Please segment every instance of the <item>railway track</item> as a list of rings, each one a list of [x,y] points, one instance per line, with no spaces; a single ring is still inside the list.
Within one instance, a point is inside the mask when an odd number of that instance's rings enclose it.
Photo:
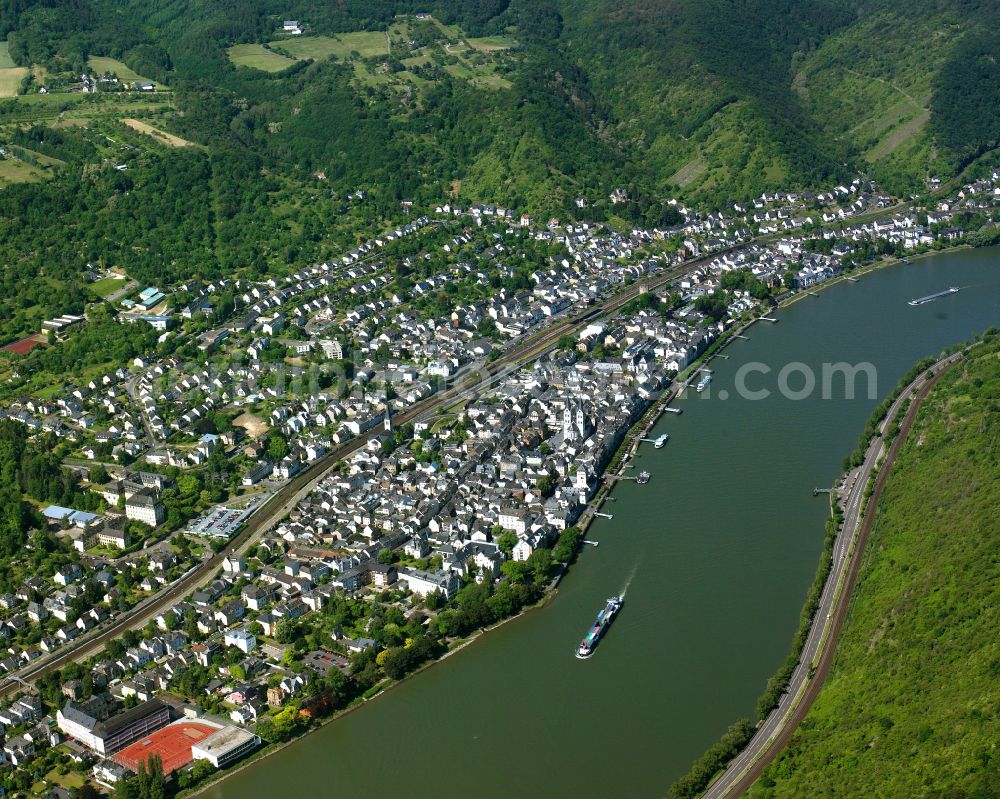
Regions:
[[[291,479],[256,509],[239,533],[229,540],[225,546],[174,584],[144,601],[108,625],[81,639],[77,643],[9,675],[0,686],[0,698],[5,698],[41,677],[70,663],[82,661],[98,653],[106,643],[128,630],[141,628],[207,580],[219,569],[227,555],[244,553],[294,508],[303,497],[341,461],[366,445],[380,431],[375,428],[338,447]],[[507,350],[494,362],[462,374],[452,387],[418,402],[392,419],[398,424],[408,424],[430,415],[442,404],[454,403],[475,395],[554,348],[561,337],[578,331],[595,318],[616,312],[645,291],[656,290],[699,264],[726,252],[719,251],[665,271],[626,289],[587,310],[554,323]]]

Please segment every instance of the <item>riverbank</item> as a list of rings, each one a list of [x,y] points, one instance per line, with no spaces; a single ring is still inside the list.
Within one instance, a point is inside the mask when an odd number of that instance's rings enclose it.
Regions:
[[[205,783],[178,793],[178,797],[192,798],[205,793],[230,778],[297,743],[368,704],[434,666],[442,663],[452,656],[465,649],[488,633],[495,631],[532,611],[541,609],[551,601],[557,590],[559,582],[569,571],[571,564],[560,564],[559,568],[546,588],[542,598],[535,604],[486,628],[477,631],[440,656],[425,663],[401,679],[391,683],[374,695],[356,700],[346,707],[323,719],[291,740],[266,746],[231,770],[218,773]],[[580,517],[576,525],[580,529],[582,538],[609,495],[624,468],[625,462],[635,454],[641,438],[658,422],[668,404],[687,386],[674,383],[659,396],[628,431],[602,475],[602,482],[597,494]],[[753,319],[727,331],[691,364],[689,368],[712,359],[731,338],[754,323]],[[613,465],[617,465],[618,471],[610,481],[606,478]],[[631,447],[628,457],[622,457],[622,452]],[[582,541],[574,557],[574,561],[583,547]]]
[[[938,380],[963,356],[952,354],[934,364],[932,377],[924,372],[896,392],[896,397],[872,438],[864,462],[845,503],[845,524],[838,537],[833,540],[830,551],[839,550],[839,556],[831,561],[834,566],[826,578],[822,596],[812,611],[809,633],[802,645],[796,668],[784,689],[784,697],[766,719],[759,721],[758,730],[747,746],[724,771],[709,783],[704,799],[733,799],[749,788],[768,764],[777,756],[807,712],[818,692],[833,660],[839,635],[862,560],[866,541],[874,519],[875,509],[887,476],[909,431],[921,403]],[[886,452],[884,435],[901,411],[904,418]],[[698,795],[701,791],[678,791],[675,783],[670,792],[670,797],[690,797]],[[866,490],[870,480],[874,480],[871,494]],[[804,614],[810,609],[808,599]]]
[[[675,383],[658,399],[646,411],[624,437],[604,476],[611,474],[613,468],[618,468],[620,477],[622,465],[621,459],[627,452],[629,457],[634,456],[638,447],[638,440],[656,424],[662,416],[663,410],[674,400],[681,389],[681,385],[694,371],[710,361],[734,342],[737,336],[746,331],[759,320],[755,318],[741,323],[728,330],[677,377]],[[594,520],[594,512],[601,511],[618,481],[602,479],[602,484],[586,515],[581,517],[579,526],[583,532],[589,530]],[[425,664],[402,680],[393,683],[378,693],[372,700],[409,681],[414,676],[447,659],[457,651],[461,651],[482,636],[481,630],[469,637],[458,647],[445,653],[442,657]],[[368,699],[343,710],[321,722],[292,742],[297,742],[372,701]],[[529,610],[546,605],[553,597],[548,591],[540,603],[502,621],[487,630],[492,631],[525,614]],[[260,759],[259,757],[231,772],[227,772],[211,782],[196,789],[200,793],[229,777]],[[860,276],[893,263],[887,261],[853,273]],[[266,750],[260,757],[266,757],[287,747],[290,741]],[[553,579],[550,590],[555,587],[567,571],[562,568]],[[828,288],[831,283],[838,283],[842,279],[834,279],[816,288]],[[800,291],[795,295],[799,300],[807,291]],[[765,316],[769,310],[763,310]]]
[[[716,357],[723,349],[757,321],[759,316],[724,331],[709,347],[674,378],[670,387],[664,390],[650,405],[625,435],[602,474],[602,482],[597,493],[578,521],[577,526],[585,533],[603,507],[615,487],[622,479],[630,461],[637,456],[640,444],[662,417],[671,402],[690,387],[690,381],[696,372]]]
[[[997,719],[987,708],[996,692],[991,672],[1000,649],[996,636],[1000,590],[995,573],[1000,498],[988,438],[998,419],[991,400],[1000,394],[1000,339],[993,340],[967,352],[963,363],[943,376],[921,408],[884,487],[845,626],[837,646],[835,662],[802,726],[793,734],[788,748],[750,789],[749,796],[772,799],[822,795],[825,787],[836,783],[838,798],[851,799],[874,796],[994,796],[999,764],[979,756],[995,747]],[[861,731],[870,732],[876,743],[848,767],[846,762]],[[926,513],[931,496],[935,513]]]
[[[242,761],[234,768],[218,772],[207,781],[192,788],[179,791],[174,799],[192,799],[218,786],[226,780],[302,741],[313,734],[384,696],[427,670],[443,663],[483,637],[502,628],[509,623],[545,607],[555,594],[558,582],[567,569],[564,565],[557,573],[538,602],[485,628],[476,631],[455,644],[439,657],[427,661],[400,679],[393,681],[369,697],[360,697],[344,708],[320,720],[302,733],[289,740],[264,746]]]
[[[669,421],[673,439],[663,450],[641,449],[642,465],[655,474],[653,490],[624,481],[615,486],[615,520],[600,519],[587,533],[602,543],[575,562],[544,610],[484,638],[450,666],[398,684],[394,702],[372,702],[366,713],[350,715],[306,738],[272,764],[244,772],[206,794],[213,799],[262,799],[290,784],[316,791],[329,783],[382,795],[398,787],[401,772],[419,799],[461,795],[419,770],[445,748],[465,753],[455,778],[465,784],[495,764],[495,753],[516,737],[531,751],[515,774],[496,774],[480,789],[486,799],[508,796],[527,779],[531,799],[570,791],[584,799],[612,795],[627,773],[638,796],[657,796],[733,718],[746,714],[768,677],[783,660],[820,553],[819,526],[828,514],[827,503],[812,500],[812,486],[829,484],[872,409],[874,401],[786,403],[777,394],[767,402],[682,402],[685,414]],[[926,313],[905,313],[905,324],[883,315],[884,303],[925,293],[946,271],[886,270],[861,292],[846,287],[757,329],[750,339],[725,342],[730,361],[716,361],[716,383],[729,382],[740,361],[869,360],[894,381],[921,355],[984,327],[996,314],[984,306],[985,292],[959,294],[946,321]],[[630,602],[598,656],[583,665],[569,654],[583,624],[638,564],[639,570],[629,589]],[[634,731],[607,743],[607,756],[615,765],[597,775],[586,768],[588,742],[595,724],[612,725],[617,718]],[[372,773],[367,756],[385,737],[388,726],[411,731],[404,746],[394,746],[392,774]],[[992,286],[994,270],[955,280]],[[642,415],[636,433],[654,416]],[[649,636],[651,619],[662,634]]]
[[[934,256],[975,249],[967,244],[958,244],[935,250],[930,250],[921,253],[900,257],[895,256],[884,258],[854,270],[842,272],[837,276],[809,288],[800,290],[776,304],[778,308],[786,308],[808,296],[817,296],[820,291],[845,282],[851,282],[864,276],[891,266],[907,265],[915,261]]]

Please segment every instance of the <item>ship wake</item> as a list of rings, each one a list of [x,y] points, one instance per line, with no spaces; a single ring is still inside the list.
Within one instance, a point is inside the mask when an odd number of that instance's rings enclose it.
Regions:
[[[640,561],[637,560],[625,582],[624,585],[619,594],[622,600],[624,600],[627,591],[636,575]]]

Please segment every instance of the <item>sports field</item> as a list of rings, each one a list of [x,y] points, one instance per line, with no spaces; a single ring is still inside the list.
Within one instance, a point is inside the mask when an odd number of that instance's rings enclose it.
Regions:
[[[140,764],[145,764],[152,755],[159,755],[162,760],[164,774],[170,774],[191,762],[192,758],[191,747],[216,732],[218,728],[204,723],[184,721],[179,721],[161,729],[119,751],[112,757],[115,761],[133,771],[137,771]]]

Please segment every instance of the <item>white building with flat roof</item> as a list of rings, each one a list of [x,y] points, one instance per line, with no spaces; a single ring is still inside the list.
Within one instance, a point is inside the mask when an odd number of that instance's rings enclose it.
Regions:
[[[261,739],[250,731],[245,729],[227,726],[191,746],[192,758],[208,760],[217,768],[223,768],[246,756],[260,745]]]

